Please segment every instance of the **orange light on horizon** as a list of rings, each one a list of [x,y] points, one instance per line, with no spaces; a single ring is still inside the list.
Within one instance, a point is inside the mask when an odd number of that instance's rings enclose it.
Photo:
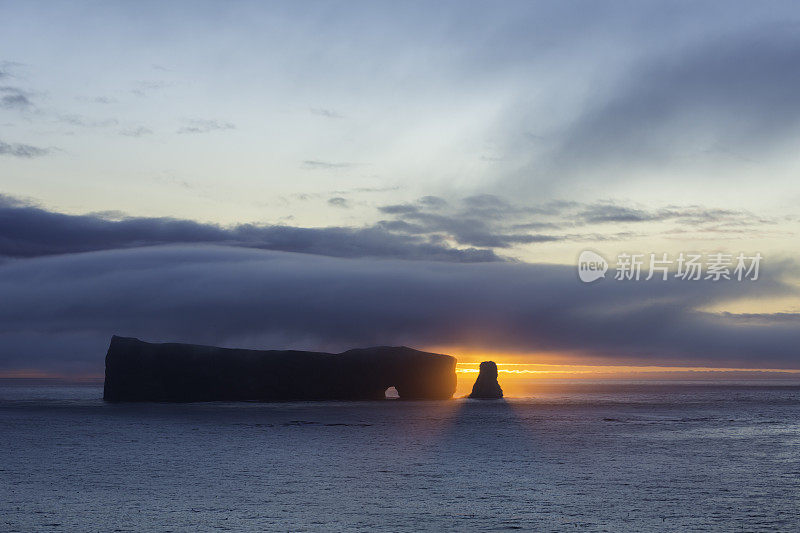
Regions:
[[[712,382],[716,380],[785,380],[789,379],[795,381],[800,377],[800,369],[772,369],[648,366],[600,365],[558,365],[538,363],[498,363],[498,380],[506,397],[526,397],[543,387],[549,388],[554,384],[569,382],[574,383],[631,381],[640,382],[695,381]],[[457,363],[456,371],[457,379],[456,397],[462,397],[469,394],[479,372],[479,363]]]
[[[748,368],[724,367],[694,367],[650,365],[588,365],[532,363],[497,363],[499,373],[534,376],[552,374],[586,374],[657,373],[714,372],[755,372],[800,374],[800,369]],[[456,373],[479,373],[479,363],[465,363],[457,362]]]
[[[480,362],[490,360],[496,363],[500,373],[536,376],[560,373],[577,374],[697,372],[751,372],[800,374],[800,368],[791,369],[738,367],[734,366],[685,366],[658,364],[632,364],[629,359],[623,363],[610,357],[574,352],[521,352],[486,350],[481,349],[449,346],[428,347],[429,351],[451,355],[457,358],[457,373],[476,373]]]

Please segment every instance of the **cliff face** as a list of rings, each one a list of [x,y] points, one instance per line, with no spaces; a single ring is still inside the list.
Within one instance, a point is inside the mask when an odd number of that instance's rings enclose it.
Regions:
[[[492,361],[485,361],[480,364],[479,373],[469,398],[484,399],[498,399],[503,397],[503,392],[498,382],[498,371],[496,363]]]
[[[332,399],[361,400],[383,399],[387,387],[394,386],[402,399],[449,399],[456,389],[455,358],[447,355],[428,353],[405,347],[379,347],[351,350],[338,354],[296,351],[261,351],[172,343],[157,344],[144,342],[137,339],[113,336],[106,357],[104,399],[111,401],[239,401],[324,400]]]

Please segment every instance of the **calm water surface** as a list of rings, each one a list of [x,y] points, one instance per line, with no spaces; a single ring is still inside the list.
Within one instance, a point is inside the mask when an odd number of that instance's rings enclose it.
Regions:
[[[532,389],[529,397],[502,401],[378,402],[139,404],[107,404],[101,401],[102,384],[76,385],[9,380],[0,382],[0,531],[421,531],[499,531],[523,529],[541,531],[799,531],[800,526],[800,384],[750,383],[562,383]]]

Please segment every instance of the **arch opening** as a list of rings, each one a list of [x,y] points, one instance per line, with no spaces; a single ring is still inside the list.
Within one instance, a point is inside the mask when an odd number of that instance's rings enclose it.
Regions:
[[[400,398],[399,394],[397,390],[394,386],[389,386],[385,391],[385,398],[394,400]]]

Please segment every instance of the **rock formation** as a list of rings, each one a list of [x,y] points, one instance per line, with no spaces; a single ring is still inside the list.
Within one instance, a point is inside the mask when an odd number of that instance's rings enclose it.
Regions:
[[[351,350],[338,354],[296,351],[265,351],[170,343],[158,344],[144,342],[137,339],[113,336],[106,357],[104,399],[111,401],[222,401],[341,400],[368,400],[383,399],[387,388],[394,386],[401,399],[450,399],[456,389],[455,358],[447,355],[424,352],[405,347],[379,347]]]
[[[497,365],[492,361],[485,361],[480,363],[479,373],[469,398],[482,399],[498,399],[503,397],[503,392],[498,382],[498,372]]]

